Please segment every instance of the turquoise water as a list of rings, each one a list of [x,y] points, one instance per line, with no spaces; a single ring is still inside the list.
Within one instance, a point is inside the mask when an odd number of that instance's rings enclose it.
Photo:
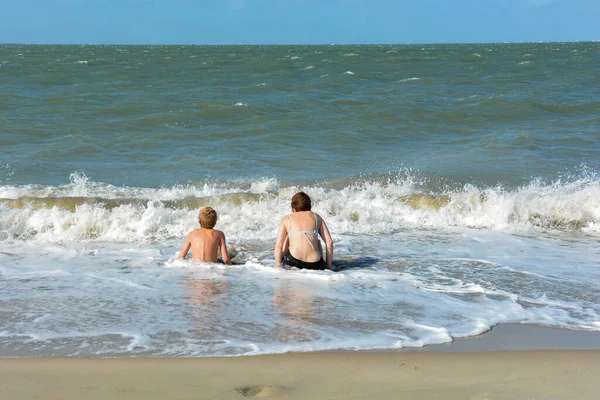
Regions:
[[[597,171],[599,156],[600,96],[598,63],[599,43],[367,46],[24,46],[0,46],[2,81],[0,121],[3,147],[1,179],[9,183],[64,184],[71,173],[79,170],[96,181],[120,185],[153,187],[211,180],[252,180],[271,176],[287,183],[353,179],[364,174],[387,174],[407,167],[434,177],[446,177],[457,183],[519,184],[533,177],[554,178],[559,174],[577,173],[582,164]]]
[[[600,43],[342,46],[60,46],[0,45],[0,356],[191,356],[253,354],[345,348],[394,348],[442,342],[483,332],[500,322],[518,322],[585,330],[600,330],[600,115]],[[314,210],[324,217],[334,237],[336,273],[273,270],[273,248],[279,219],[290,210],[290,197],[299,189],[313,197]],[[229,268],[174,259],[188,231],[195,228],[199,208],[211,204],[219,213],[218,226],[241,252],[242,264]]]

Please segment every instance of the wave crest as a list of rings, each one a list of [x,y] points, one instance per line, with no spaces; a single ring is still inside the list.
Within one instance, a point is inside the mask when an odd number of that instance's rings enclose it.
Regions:
[[[509,190],[500,186],[483,188],[468,184],[457,190],[423,193],[424,184],[410,175],[384,181],[375,179],[334,188],[327,184],[299,187],[280,187],[279,182],[270,179],[244,184],[210,184],[182,186],[167,188],[126,188],[97,183],[78,175],[71,179],[71,184],[57,187],[1,187],[0,194],[6,194],[0,201],[0,230],[2,239],[61,241],[88,240],[131,242],[166,239],[183,236],[197,225],[197,212],[206,205],[214,206],[219,214],[218,227],[232,237],[250,240],[270,240],[275,236],[279,219],[289,212],[291,196],[299,189],[309,193],[313,199],[314,209],[325,219],[334,235],[379,234],[392,234],[408,229],[431,228],[442,229],[461,227],[519,232],[554,230],[567,231],[582,231],[593,234],[600,232],[600,181],[594,176],[545,183],[539,179],[519,188]]]

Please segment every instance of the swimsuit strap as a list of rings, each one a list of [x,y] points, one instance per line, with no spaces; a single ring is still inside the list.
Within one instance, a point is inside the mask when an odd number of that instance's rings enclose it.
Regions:
[[[309,236],[307,235],[314,235],[318,237],[318,223],[317,218],[314,212],[312,212],[313,216],[315,220],[315,229],[310,230],[296,231],[291,231],[291,227],[289,219],[289,214],[287,218],[288,224],[288,238],[295,234],[304,234],[304,235],[313,249],[314,250],[316,249],[315,248]]]

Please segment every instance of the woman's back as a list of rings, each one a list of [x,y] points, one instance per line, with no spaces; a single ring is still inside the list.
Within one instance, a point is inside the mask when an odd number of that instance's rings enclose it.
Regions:
[[[274,252],[275,263],[278,267],[284,264],[291,267],[307,269],[332,269],[333,247],[333,242],[325,221],[321,219],[319,215],[311,211],[311,199],[305,192],[298,192],[292,198],[291,206],[292,212],[281,219]],[[323,257],[319,236],[323,239],[326,245],[326,262]]]
[[[293,213],[287,216],[285,221],[288,233],[289,249],[290,254],[299,260],[307,262],[314,262],[319,261],[322,257],[322,253],[321,244],[319,240],[319,225],[320,219],[317,214],[310,211],[303,211]]]

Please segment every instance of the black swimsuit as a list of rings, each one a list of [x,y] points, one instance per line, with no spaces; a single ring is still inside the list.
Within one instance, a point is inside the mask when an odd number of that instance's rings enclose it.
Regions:
[[[307,262],[299,260],[294,257],[289,253],[284,256],[283,260],[283,264],[286,266],[299,268],[303,269],[318,270],[326,270],[327,266],[323,258],[316,262]]]

